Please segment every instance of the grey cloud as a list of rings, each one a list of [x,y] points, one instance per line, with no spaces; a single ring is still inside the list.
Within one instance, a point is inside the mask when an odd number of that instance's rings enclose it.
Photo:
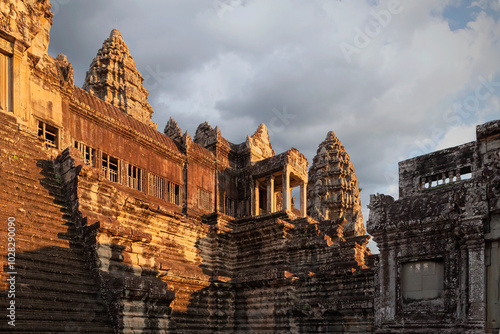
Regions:
[[[218,125],[228,140],[238,143],[254,132],[260,122],[266,123],[271,132],[272,145],[277,152],[296,146],[311,162],[318,145],[330,130],[334,130],[349,152],[362,187],[363,205],[368,204],[368,193],[383,192],[389,187],[394,188],[394,168],[398,160],[413,152],[427,153],[417,145],[420,140],[433,137],[433,129],[449,130],[452,124],[443,117],[444,110],[455,100],[463,99],[477,84],[477,76],[500,73],[497,60],[500,31],[498,24],[479,17],[476,25],[462,31],[450,32],[440,16],[445,4],[430,0],[403,2],[403,12],[393,17],[389,25],[348,63],[338,46],[342,42],[353,43],[354,28],[363,26],[370,17],[370,10],[383,10],[383,0],[376,9],[364,1],[343,2],[318,0],[307,2],[295,0],[255,1],[219,0],[149,1],[127,0],[72,0],[60,6],[54,20],[49,51],[53,56],[64,52],[75,69],[75,81],[81,85],[89,65],[111,29],[118,28],[122,33],[150,92],[149,100],[155,110],[154,119],[162,130],[170,116],[177,120],[182,130],[194,135],[197,125],[207,120],[214,126]],[[473,112],[470,118],[460,120],[465,124],[479,120]],[[498,110],[489,114],[490,118],[500,117]],[[238,64],[227,64],[228,58]],[[221,82],[220,90],[212,89]]]

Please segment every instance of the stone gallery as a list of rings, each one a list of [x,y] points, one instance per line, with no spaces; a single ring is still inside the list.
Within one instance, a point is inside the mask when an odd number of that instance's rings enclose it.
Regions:
[[[47,54],[52,17],[49,0],[13,0],[0,2],[0,154],[1,316],[0,331],[29,333],[496,333],[500,331],[500,120],[478,126],[476,141],[399,163],[399,199],[373,194],[365,232],[359,187],[352,161],[334,132],[328,132],[310,166],[306,158],[294,147],[277,155],[273,149],[264,123],[242,143],[234,144],[225,139],[218,128],[201,123],[193,137],[171,118],[161,133],[157,129],[142,78],[120,32],[113,29],[92,61],[82,88],[75,86],[72,65],[63,54],[54,59]],[[369,232],[378,245],[381,253],[373,256],[367,247]],[[292,188],[298,189],[299,196],[292,198]]]

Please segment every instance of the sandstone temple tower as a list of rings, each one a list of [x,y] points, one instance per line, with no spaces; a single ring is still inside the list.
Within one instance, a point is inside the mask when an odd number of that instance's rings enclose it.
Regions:
[[[135,67],[135,63],[132,57],[129,53],[129,48],[125,43],[120,32],[116,29],[113,29],[92,62],[88,71],[83,85],[83,89],[93,94],[108,103],[117,107],[133,117],[144,123],[156,128],[156,124],[151,119],[153,112],[152,108],[147,99],[148,93],[142,84],[144,79]]]
[[[345,221],[345,225],[343,225],[344,235],[364,235],[365,233],[361,208],[360,190],[353,165],[348,154],[332,130],[327,135],[325,140],[319,146],[316,155],[313,160],[313,164],[309,171],[308,204],[308,214],[312,217],[318,220],[338,220]]]

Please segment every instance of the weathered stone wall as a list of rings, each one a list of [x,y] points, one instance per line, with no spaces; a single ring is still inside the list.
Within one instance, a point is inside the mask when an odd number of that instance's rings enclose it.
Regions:
[[[70,156],[78,157],[79,153],[75,148],[64,152],[60,160],[61,174],[64,182],[73,184],[73,215],[80,216],[82,230],[93,269],[100,277],[102,289],[115,320],[115,327],[124,332],[144,330],[176,329],[176,323],[184,321],[182,314],[187,311],[192,296],[195,292],[208,286],[208,277],[203,270],[198,241],[206,237],[209,227],[199,221],[183,219],[181,208],[148,198],[138,192],[134,194],[111,181],[99,179],[99,173]],[[154,318],[158,321],[149,326],[144,325]]]
[[[323,223],[321,229],[313,219],[294,219],[284,212],[278,212],[270,216],[250,217],[230,222],[225,215],[209,215],[201,221],[183,218],[168,211],[163,203],[155,203],[148,197],[123,198],[124,190],[108,181],[98,182],[97,174],[92,172],[92,167],[76,166],[62,176],[78,173],[78,208],[88,225],[87,240],[96,240],[90,243],[105,295],[119,295],[108,301],[120,329],[125,332],[156,327],[142,327],[152,314],[143,303],[151,298],[141,279],[145,276],[173,292],[173,297],[167,294],[163,298],[165,305],[157,327],[173,333],[269,333],[282,332],[305,333],[365,333],[371,331],[372,317],[373,271],[367,269],[362,257],[356,257],[356,245],[366,245],[366,238],[360,237],[334,244],[329,234],[338,232]],[[142,300],[127,299],[127,290],[142,290]],[[173,299],[169,309],[168,297]],[[128,286],[124,287],[121,281],[128,282]],[[98,221],[94,227],[90,227],[93,221]]]
[[[2,269],[0,280],[2,319],[0,323],[0,332],[46,333],[61,332],[113,333],[113,327],[105,303],[102,302],[99,285],[91,273],[77,221],[72,219],[71,210],[63,189],[60,175],[54,169],[53,158],[59,152],[45,147],[42,141],[32,134],[18,130],[18,125],[14,117],[0,112],[0,232],[2,242],[0,246],[0,262]],[[13,240],[7,241],[8,232],[12,232]],[[13,221],[13,225],[9,226],[9,218]],[[7,307],[11,307],[12,311],[7,311]],[[7,313],[14,316],[7,318]],[[13,321],[11,326],[7,321]]]
[[[380,266],[378,276],[379,295],[375,299],[375,325],[377,333],[416,333],[429,332],[452,333],[496,333],[498,329],[499,309],[497,305],[498,298],[496,286],[500,279],[497,250],[499,237],[497,231],[498,199],[498,168],[500,141],[499,120],[477,127],[477,141],[408,160],[400,163],[400,200],[394,200],[391,196],[372,195],[370,205],[370,216],[367,225],[380,250]],[[441,268],[434,273],[425,273],[426,267]],[[419,275],[423,276],[422,281],[414,281]]]

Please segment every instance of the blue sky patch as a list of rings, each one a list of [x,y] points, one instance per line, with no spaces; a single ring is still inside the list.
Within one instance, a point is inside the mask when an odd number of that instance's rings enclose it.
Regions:
[[[479,12],[481,12],[481,8],[477,6],[472,5],[477,1],[464,0],[450,5],[445,8],[443,12],[443,17],[448,23],[451,30],[453,31],[466,28],[467,24],[472,21],[474,21]]]

